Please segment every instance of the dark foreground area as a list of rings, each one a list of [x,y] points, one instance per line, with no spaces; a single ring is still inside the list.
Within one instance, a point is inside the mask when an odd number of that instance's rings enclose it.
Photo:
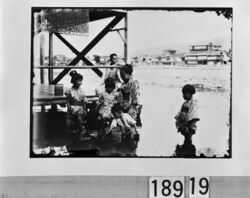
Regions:
[[[55,112],[51,111],[49,112],[41,112],[33,114],[33,131],[32,142],[33,148],[31,152],[31,157],[53,157],[57,156],[84,157],[111,157],[115,156],[120,157],[132,157],[136,156],[136,149],[138,144],[139,138],[139,134],[132,136],[128,134],[119,136],[119,135],[114,136],[110,134],[99,134],[98,129],[92,126],[87,127],[88,134],[84,137],[80,137],[78,133],[68,133],[66,125],[66,112]],[[88,123],[92,123],[90,119]]]
[[[48,112],[39,112],[33,113],[33,129],[32,142],[31,157],[145,157],[143,156],[137,156],[137,150],[140,145],[140,133],[133,136],[129,134],[123,135],[115,135],[99,133],[97,128],[93,125],[91,126],[91,117],[87,118],[90,125],[87,127],[88,131],[88,135],[83,138],[78,136],[80,134],[72,133],[68,133],[66,125],[66,112],[50,111]],[[185,158],[215,158],[217,157],[213,150],[206,150],[197,154],[195,145],[191,142],[185,142],[181,145],[177,144],[173,155],[167,157]],[[145,156],[148,157],[165,157],[167,156]],[[225,154],[224,158],[230,157]]]

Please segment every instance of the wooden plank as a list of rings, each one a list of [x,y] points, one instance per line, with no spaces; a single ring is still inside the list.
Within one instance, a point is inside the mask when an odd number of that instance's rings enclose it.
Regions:
[[[55,105],[66,104],[66,97],[63,99],[52,99],[48,100],[44,99],[45,100],[39,99],[37,99],[33,101],[33,106],[40,106],[51,105]],[[88,103],[90,103],[98,101],[98,98],[97,97],[93,98],[95,97],[91,98],[87,97]]]
[[[46,84],[42,84],[40,85],[35,85],[33,88],[34,92],[33,93],[33,106],[53,105],[58,104],[65,104],[66,102],[66,97],[63,91],[62,95],[55,95],[55,86],[57,85]],[[86,97],[89,103],[90,102],[96,101],[98,100],[98,96],[96,95],[87,95]]]
[[[126,30],[125,26],[124,28],[118,28],[110,30],[110,32],[123,30]]]
[[[59,104],[57,105],[61,104],[64,105],[62,104],[66,104],[66,98],[65,100],[61,100],[47,101],[33,101],[33,106],[39,106],[52,105],[56,105]]]
[[[66,66],[38,66],[33,68],[40,69],[52,69],[50,68],[55,69],[64,69],[68,68],[81,69],[85,69],[100,68],[106,68],[104,69],[109,68],[120,68],[123,66],[73,66],[70,65]]]
[[[53,33],[50,32],[49,35],[49,65],[52,66],[53,66]],[[49,84],[51,84],[53,80],[53,69],[49,69],[48,74],[48,80]]]
[[[128,17],[126,12],[126,16],[124,18],[124,27],[125,25],[124,36],[125,41],[124,44],[124,60],[126,64],[128,61],[128,51],[127,53],[128,45],[128,41],[127,43],[128,39]]]
[[[40,36],[40,65],[43,65],[44,63],[44,42],[45,44],[44,36],[42,33]],[[40,71],[40,81],[42,85],[44,82],[44,72],[42,68]]]

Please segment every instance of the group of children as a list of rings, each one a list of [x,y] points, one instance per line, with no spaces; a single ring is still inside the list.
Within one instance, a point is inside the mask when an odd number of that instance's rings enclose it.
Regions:
[[[124,135],[128,135],[132,136],[137,133],[136,128],[136,119],[138,115],[138,110],[141,106],[139,103],[139,85],[137,81],[132,78],[133,69],[131,65],[127,64],[119,69],[122,81],[118,87],[117,79],[107,75],[104,84],[105,89],[97,94],[99,98],[96,104],[94,111],[96,111],[96,115],[94,119],[96,119],[99,129],[98,133],[102,136],[109,135],[113,135],[115,139],[118,137],[117,142],[121,142],[121,137]],[[67,100],[67,106],[68,110],[66,119],[66,123],[69,131],[79,134],[80,138],[90,135],[86,129],[87,123],[87,107],[86,109],[87,101],[86,96],[84,92],[81,87],[83,79],[82,75],[74,70],[70,72],[72,87],[65,92]]]
[[[103,135],[112,134],[116,137],[121,137],[122,134],[128,134],[132,135],[136,133],[136,125],[141,126],[140,115],[141,106],[139,100],[139,85],[137,81],[133,79],[132,75],[133,73],[133,66],[127,64],[119,69],[117,68],[109,68],[104,79],[105,89],[98,93],[99,100],[97,102],[95,109],[97,113],[96,119],[100,129],[99,134]],[[68,112],[67,114],[66,121],[69,131],[79,134],[82,136],[88,135],[86,128],[86,124],[87,108],[86,109],[87,101],[86,96],[81,87],[83,79],[82,75],[74,70],[70,72],[72,87],[66,91]],[[182,88],[183,97],[185,101],[180,110],[175,117],[177,130],[185,137],[184,145],[192,143],[192,135],[195,134],[197,128],[196,123],[200,120],[197,113],[198,107],[197,101],[193,98],[193,94],[195,94],[195,86],[188,84]],[[115,65],[117,56],[116,54],[111,54],[110,58],[111,60],[111,66]]]

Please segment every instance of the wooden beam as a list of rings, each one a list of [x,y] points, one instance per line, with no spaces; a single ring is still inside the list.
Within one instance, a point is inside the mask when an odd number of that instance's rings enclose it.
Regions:
[[[128,25],[128,19],[127,12],[124,18],[124,24],[125,28],[124,33],[124,41],[125,39],[124,46],[124,59],[125,63],[128,63],[128,50],[127,52],[128,46],[128,41],[127,43],[128,39],[128,31],[127,33],[128,29],[127,31]]]
[[[117,15],[102,31],[81,51],[79,55],[74,58],[69,64],[70,65],[76,65],[81,59],[85,59],[86,61],[85,55],[101,40],[109,31],[111,29],[117,24],[121,21],[121,20],[125,15],[123,14],[125,13]],[[56,84],[71,70],[69,69],[65,69],[53,80],[52,84]],[[100,77],[103,75],[101,74],[98,76]]]
[[[124,37],[123,39],[123,37],[120,32],[121,31],[117,31],[117,32],[122,40],[123,40],[123,41],[125,45],[127,41],[126,41]]]
[[[53,66],[53,33],[50,32],[49,35],[49,65]],[[48,72],[48,78],[49,84],[51,84],[53,80],[53,69],[49,69]]]
[[[42,33],[40,36],[40,65],[43,65],[44,63],[44,42],[45,44],[44,36]],[[44,82],[44,72],[42,68],[40,71],[40,83],[43,84]]]
[[[119,28],[110,30],[110,32],[123,30],[126,30],[126,27],[122,28]]]
[[[45,43],[44,35],[42,34],[40,34],[40,63],[41,65],[44,64],[44,57],[45,59],[44,54],[44,49],[45,51],[44,47]],[[44,84],[44,71],[42,68],[40,71],[40,80],[41,84]],[[41,108],[41,112],[45,112],[45,106],[42,105]]]
[[[66,66],[37,66],[33,68],[38,69],[73,69],[71,68],[78,69],[90,69],[105,68],[120,68],[123,66],[75,66],[68,65]]]

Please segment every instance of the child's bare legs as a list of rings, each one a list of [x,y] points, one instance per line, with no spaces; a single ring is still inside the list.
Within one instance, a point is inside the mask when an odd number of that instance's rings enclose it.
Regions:
[[[187,133],[187,134],[184,135],[184,139],[185,137],[184,141],[184,145],[191,145],[192,143],[192,134]]]
[[[66,115],[66,127],[67,125],[68,132],[72,133],[76,133],[75,120],[73,115],[69,113]]]
[[[99,135],[100,137],[104,137],[107,133],[107,131],[109,127],[112,120],[111,118],[105,117],[104,117],[100,115],[98,118],[99,124]]]
[[[86,122],[86,116],[82,113],[78,113],[77,115],[76,113],[76,118],[78,125],[78,127],[80,131],[80,135],[85,135],[86,133],[86,126],[85,128]]]
[[[141,114],[142,105],[131,105],[130,110],[129,108],[128,114],[136,121],[136,125],[138,126],[142,126],[140,114]]]
[[[189,128],[187,129],[185,134],[183,134],[185,139],[184,140],[184,145],[191,145],[192,143],[192,137],[195,133],[195,130]]]

